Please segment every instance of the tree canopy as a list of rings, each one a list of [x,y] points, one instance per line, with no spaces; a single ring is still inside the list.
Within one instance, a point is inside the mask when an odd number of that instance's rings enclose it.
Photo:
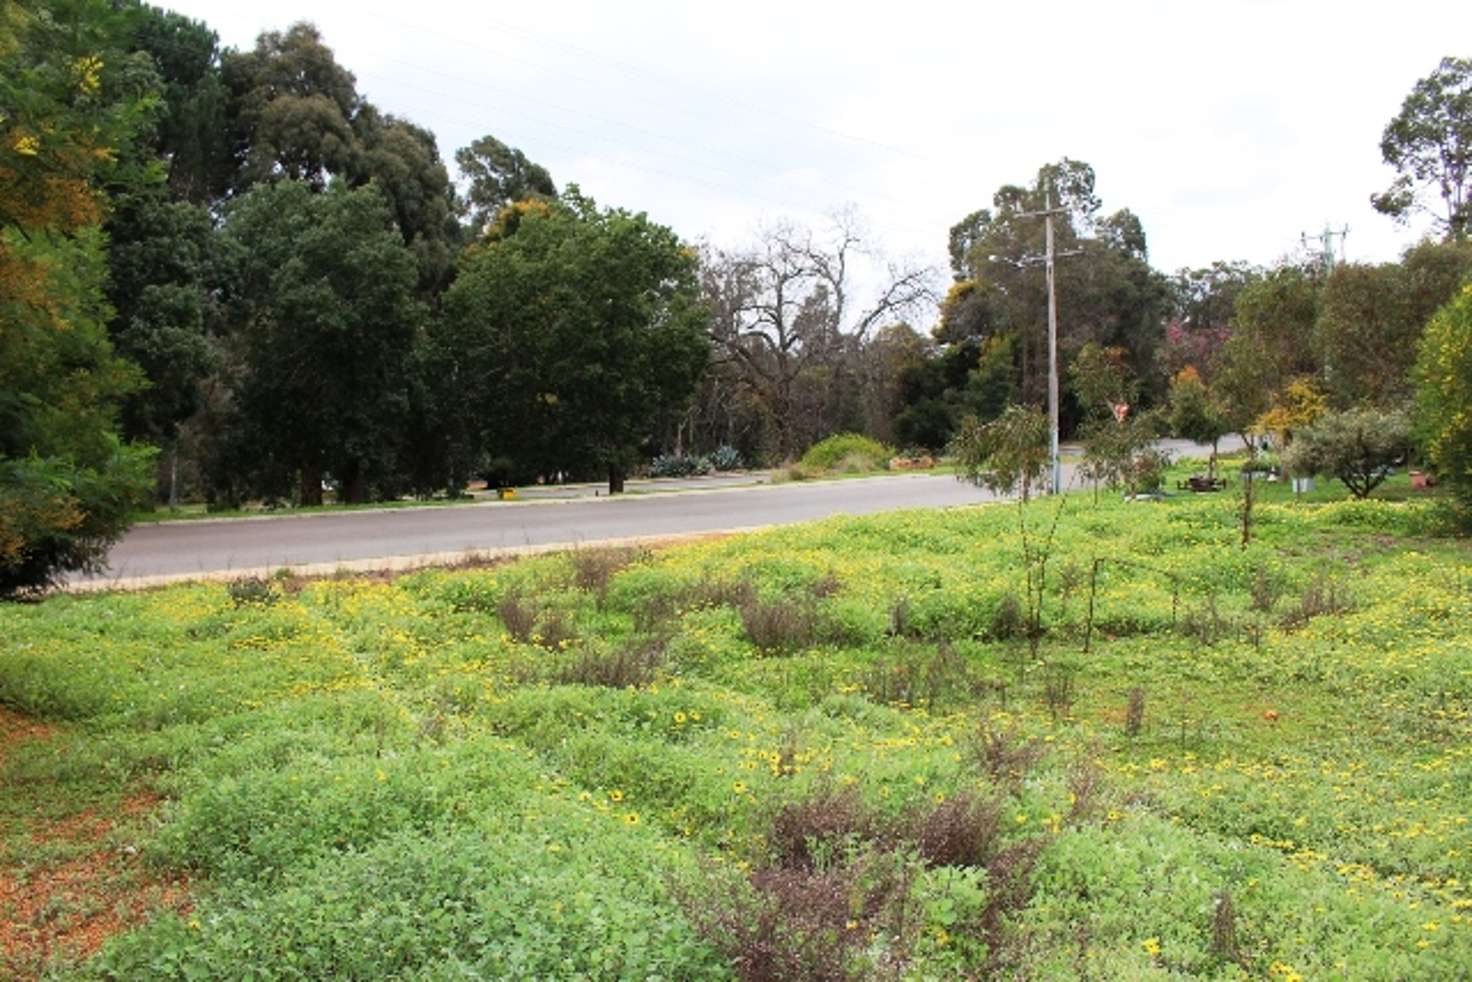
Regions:
[[[1437,227],[1450,239],[1465,239],[1472,230],[1472,59],[1445,57],[1430,75],[1417,81],[1403,103],[1400,111],[1387,125],[1381,140],[1382,159],[1397,170],[1398,176],[1387,190],[1371,197],[1375,209],[1402,220],[1421,210],[1432,214]],[[1427,204],[1427,197],[1440,199],[1440,211]]]
[[[526,212],[511,233],[474,248],[445,298],[444,330],[449,347],[464,354],[459,380],[478,420],[481,440],[491,454],[540,474],[582,470],[591,464],[606,469],[611,493],[621,491],[625,474],[663,416],[681,407],[694,391],[708,359],[707,310],[700,302],[695,251],[643,214],[599,207],[572,187],[562,201]]]

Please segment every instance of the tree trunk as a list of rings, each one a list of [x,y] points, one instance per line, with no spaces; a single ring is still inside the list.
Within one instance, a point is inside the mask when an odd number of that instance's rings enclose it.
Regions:
[[[363,473],[363,468],[359,462],[355,461],[346,466],[339,488],[339,501],[346,503],[357,504],[364,503],[367,499],[367,488]]]
[[[300,500],[300,506],[319,506],[323,503],[322,484],[322,471],[320,463],[310,462],[302,465],[301,473]]]
[[[625,481],[625,469],[621,464],[615,463],[610,463],[608,467],[609,491],[610,495],[623,493]]]

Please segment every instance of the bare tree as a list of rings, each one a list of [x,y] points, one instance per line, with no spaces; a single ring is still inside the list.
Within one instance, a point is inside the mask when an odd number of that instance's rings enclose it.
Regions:
[[[854,267],[859,260],[874,258],[864,247],[860,225],[852,212],[835,215],[829,228],[820,233],[787,222],[764,229],[752,247],[732,252],[708,249],[703,263],[705,300],[713,313],[711,333],[719,369],[723,363],[733,369],[763,406],[771,425],[777,454],[784,460],[800,450],[800,418],[813,407],[803,405],[803,382],[828,375],[834,385],[849,372],[835,371],[844,352],[863,348],[873,332],[934,301],[932,269],[888,263],[876,296],[867,304],[854,299]]]

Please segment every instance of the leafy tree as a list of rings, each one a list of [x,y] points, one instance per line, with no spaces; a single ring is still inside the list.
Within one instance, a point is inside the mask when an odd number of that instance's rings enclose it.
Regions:
[[[1123,348],[1135,377],[1148,381],[1160,342],[1169,296],[1166,281],[1148,265],[1144,230],[1137,217],[1126,209],[1102,216],[1092,167],[1067,158],[1041,168],[1030,185],[1003,185],[993,197],[992,208],[971,213],[952,230],[952,258],[959,279],[945,307],[937,340],[948,341],[1007,334],[1015,338],[1016,386],[1023,400],[1041,402],[1047,386],[1047,298],[1044,269],[1034,260],[1044,252],[1044,228],[1041,219],[1020,217],[1021,213],[1041,210],[1049,199],[1063,212],[1054,219],[1056,247],[1060,253],[1076,253],[1059,261],[1056,282],[1060,348],[1065,357],[1091,341],[1103,346]]]
[[[950,449],[957,462],[957,477],[985,487],[998,494],[1009,494],[1019,489],[1023,502],[1029,500],[1032,487],[1041,480],[1050,463],[1050,430],[1048,416],[1039,409],[1012,404],[995,419],[983,425],[975,416],[964,419]]]
[[[427,294],[436,293],[447,285],[453,270],[453,257],[459,245],[459,228],[455,215],[457,205],[449,176],[431,132],[404,119],[380,113],[374,106],[363,104],[353,122],[358,148],[348,175],[354,186],[373,182],[390,199],[397,225],[419,266],[421,290]]]
[[[1403,221],[1416,211],[1432,211],[1423,201],[1430,193],[1440,198],[1442,211],[1434,214],[1436,225],[1450,239],[1464,240],[1472,229],[1472,59],[1443,58],[1435,71],[1415,84],[1396,117],[1387,125],[1381,140],[1382,159],[1400,174],[1387,190],[1370,198],[1375,209]]]
[[[1283,265],[1246,284],[1236,296],[1233,330],[1211,367],[1212,387],[1230,430],[1246,436],[1260,417],[1285,397],[1287,386],[1295,379],[1317,375],[1319,364],[1312,344],[1304,342],[1312,337],[1319,310],[1319,283],[1305,269]]]
[[[113,355],[103,324],[109,314],[102,291],[105,269],[98,223],[103,213],[99,186],[104,180],[126,185],[143,177],[120,162],[120,152],[147,113],[149,95],[118,46],[123,24],[107,3],[83,1],[8,5],[0,17],[0,280],[0,597],[42,589],[72,570],[97,569],[149,488],[149,450],[120,442],[116,422],[118,403],[141,384],[137,371]]]
[[[473,236],[477,237],[490,226],[502,209],[513,202],[531,198],[555,198],[557,189],[549,173],[544,167],[529,160],[521,150],[509,146],[493,136],[487,135],[456,151],[455,160],[468,185],[465,195]]]
[[[1438,473],[1453,489],[1465,514],[1472,513],[1472,284],[1468,284],[1432,318],[1420,342],[1415,370],[1416,384],[1415,429],[1418,440]]]
[[[217,500],[232,504],[248,491],[271,497],[287,497],[295,478],[301,504],[320,504],[325,471],[339,479],[345,501],[357,501],[393,485],[398,428],[407,404],[409,356],[425,314],[414,298],[417,265],[395,226],[389,200],[373,186],[350,190],[340,185],[317,195],[306,182],[286,181],[255,188],[230,207],[223,230],[232,338],[234,408],[229,431],[215,463],[211,494]]]
[[[1332,475],[1345,484],[1357,498],[1366,498],[1387,476],[1389,467],[1403,460],[1410,443],[1410,419],[1405,412],[1360,408],[1320,416],[1309,426],[1298,431],[1283,457],[1285,467],[1293,473],[1309,475]]]
[[[358,141],[351,123],[361,104],[354,76],[339,64],[315,27],[302,21],[283,32],[264,32],[251,52],[229,52],[223,59],[223,76],[230,93],[237,164],[236,191],[243,191],[259,181],[280,179],[306,182],[315,190],[324,190],[331,176],[346,173],[353,167]]]
[[[1212,447],[1208,475],[1214,479],[1219,439],[1229,430],[1227,420],[1208,388],[1194,368],[1188,366],[1180,371],[1172,380],[1169,396],[1169,421],[1172,431],[1178,436],[1199,443],[1209,443]]]
[[[204,24],[177,13],[142,4],[130,7],[130,47],[147,54],[158,76],[160,98],[145,146],[166,164],[168,188],[174,197],[201,206],[222,196],[229,190],[235,168],[230,137],[229,94],[222,73],[217,35]]]
[[[168,443],[175,438],[178,425],[199,409],[198,384],[215,366],[215,353],[209,342],[208,330],[218,316],[213,292],[214,230],[208,211],[197,205],[169,198],[160,187],[117,197],[108,224],[108,297],[114,309],[110,332],[117,351],[141,367],[150,384],[127,401],[123,417],[125,431],[132,438]]]
[[[668,228],[622,210],[602,210],[571,186],[562,202],[524,213],[513,233],[472,248],[445,298],[441,345],[464,354],[460,379],[468,392],[479,394],[477,417],[482,444],[489,452],[544,474],[596,466],[606,469],[611,494],[622,491],[624,476],[663,416],[692,396],[708,357],[708,313],[699,301],[695,253]]]

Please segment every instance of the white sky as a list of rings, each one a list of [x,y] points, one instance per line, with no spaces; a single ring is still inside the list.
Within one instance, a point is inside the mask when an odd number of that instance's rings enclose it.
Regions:
[[[1144,222],[1153,265],[1167,271],[1231,258],[1266,264],[1298,248],[1300,233],[1347,225],[1349,260],[1389,260],[1426,230],[1424,221],[1402,230],[1367,204],[1394,176],[1380,160],[1379,137],[1411,87],[1446,55],[1472,56],[1472,2],[1171,2],[933,3],[674,2],[404,3],[153,0],[208,23],[228,46],[251,47],[258,32],[312,20],[370,101],[435,131],[443,156],[490,132],[607,205],[646,211],[687,239],[739,246],[763,223],[783,216],[810,223],[850,203],[865,217],[875,246],[891,255],[918,258],[945,269],[947,228],[1006,183],[1024,183],[1044,164],[1065,155],[1093,164],[1105,211],[1130,207]]]

